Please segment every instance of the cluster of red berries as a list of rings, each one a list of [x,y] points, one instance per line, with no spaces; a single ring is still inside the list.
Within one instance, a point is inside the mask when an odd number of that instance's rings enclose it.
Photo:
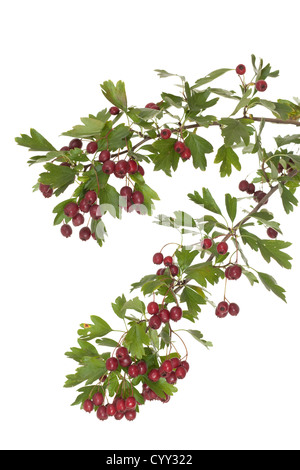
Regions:
[[[239,187],[240,191],[245,192],[250,195],[253,195],[255,202],[260,203],[264,198],[267,194],[263,191],[258,190],[257,192],[255,186],[253,183],[249,183],[247,180],[243,180],[239,183]],[[268,202],[268,200],[266,200],[265,204],[269,203]]]
[[[230,305],[227,301],[223,301],[219,303],[216,309],[216,316],[219,318],[225,318],[228,314],[228,313],[233,316],[237,316],[240,310],[239,306],[235,303],[230,303]]]
[[[165,360],[158,369],[151,369],[148,374],[148,379],[154,382],[158,382],[160,378],[164,378],[170,384],[175,385],[178,379],[180,380],[185,378],[187,373],[189,370],[189,363],[186,361],[182,361],[177,357]],[[148,399],[147,392],[146,395],[146,399]]]
[[[130,377],[135,378],[141,375],[145,375],[147,371],[147,365],[144,361],[140,361],[136,363],[132,364],[132,359],[129,353],[127,348],[121,345],[116,351],[116,357],[112,356],[106,360],[106,369],[109,371],[113,371],[117,370],[119,366],[124,368],[128,368],[127,372]]]
[[[120,192],[120,196],[122,196],[123,197],[126,204],[124,208],[127,212],[131,212],[135,209],[138,214],[144,213],[140,210],[140,205],[143,204],[144,200],[144,196],[142,192],[137,190],[133,191],[131,187],[127,186],[125,186],[121,188]]]
[[[173,307],[169,310],[162,304],[160,309],[158,302],[152,301],[147,305],[147,311],[151,316],[149,320],[149,327],[152,329],[157,330],[161,327],[163,323],[166,324],[171,321],[178,322],[183,317],[183,312],[181,308],[177,305]]]
[[[97,392],[93,395],[92,399],[88,399],[84,401],[83,406],[84,411],[90,413],[96,408],[96,412],[98,420],[104,421],[108,419],[108,417],[113,417],[117,420],[121,420],[124,416],[129,421],[133,421],[136,417],[136,408],[138,404],[136,400],[133,396],[130,396],[125,399],[120,396],[115,396],[115,397],[112,403],[108,403],[104,406],[104,397],[102,393]]]
[[[164,257],[162,253],[160,251],[159,253],[155,253],[153,257],[153,263],[157,265],[161,265],[163,263],[166,267],[166,268],[162,268],[158,270],[156,274],[159,275],[164,275],[167,268],[170,270],[170,274],[173,276],[177,276],[179,272],[179,270],[178,266],[174,264],[173,259],[173,257],[169,256]]]
[[[39,189],[45,198],[50,198],[53,194],[53,189],[50,185],[46,185],[41,183],[40,182]]]
[[[186,146],[184,142],[180,141],[177,141],[174,145],[174,150],[180,155],[183,160],[188,160],[191,156],[191,150]]]
[[[265,80],[258,80],[255,84],[255,85],[257,91],[262,92],[266,91],[268,85],[267,84]],[[246,73],[246,69],[245,65],[241,64],[239,64],[236,68],[236,73],[239,75],[243,75]]]
[[[224,241],[220,242],[219,242],[216,247],[218,254],[223,255],[227,254],[229,249],[228,244]],[[205,238],[201,241],[201,245],[202,249],[207,250],[211,249],[213,245],[213,240],[209,238]]]

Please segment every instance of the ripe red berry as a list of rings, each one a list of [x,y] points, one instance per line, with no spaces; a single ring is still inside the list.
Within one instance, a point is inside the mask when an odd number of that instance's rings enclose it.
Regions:
[[[223,301],[219,303],[217,307],[217,312],[223,315],[228,313],[229,309],[229,304],[225,301]]]
[[[170,314],[168,310],[166,309],[162,309],[161,311],[160,309],[159,316],[160,318],[163,323],[168,323],[170,319]]]
[[[39,185],[39,189],[42,193],[47,192],[50,188],[51,190],[51,186],[50,185],[46,185],[41,183]]]
[[[136,411],[134,410],[127,410],[125,414],[125,418],[129,421],[133,421],[136,417]]]
[[[170,311],[170,319],[176,322],[180,320],[182,317],[183,313],[181,308],[177,306],[173,307],[172,307]]]
[[[187,147],[185,147],[185,148],[181,153],[180,155],[183,160],[188,160],[190,158],[192,154],[191,155],[191,150]]]
[[[171,358],[172,369],[175,369],[181,365],[181,363],[179,359],[180,358],[175,357],[173,358]]]
[[[110,174],[114,173],[115,169],[115,162],[111,160],[109,160],[104,163],[103,162],[102,171],[105,173],[110,175]]]
[[[241,64],[239,64],[236,68],[236,73],[240,75],[244,75],[246,71],[246,69],[245,65]]]
[[[60,165],[60,166],[71,167],[71,163],[67,162],[62,162]]]
[[[165,360],[162,364],[161,366],[162,370],[166,372],[166,373],[170,373],[173,369],[173,368],[171,360]]]
[[[173,263],[173,258],[170,256],[166,256],[168,257],[165,257],[163,261],[164,261],[164,265],[167,266],[171,266]]]
[[[179,271],[179,270],[178,266],[174,265],[171,265],[169,269],[170,269],[170,272],[172,276],[177,276]]]
[[[250,183],[246,192],[251,195],[255,193],[255,185],[252,183]]]
[[[256,90],[260,92],[264,92],[267,88],[268,85],[267,85],[266,81],[262,80],[260,80],[256,82],[255,87],[256,85]]]
[[[249,189],[249,185],[248,181],[244,180],[242,180],[239,184],[239,190],[243,192],[247,191]]]
[[[107,161],[110,160],[111,155],[109,151],[108,150],[104,150],[100,152],[99,156],[99,160],[102,164],[103,163]]]
[[[139,376],[139,369],[137,365],[135,364],[133,364],[128,367],[128,375],[133,378],[135,378]]]
[[[86,199],[82,199],[79,204],[79,208],[81,212],[88,213],[90,210],[90,206],[91,206]]]
[[[104,400],[104,399],[103,395],[99,392],[98,392],[93,395],[93,399],[92,400],[95,406],[101,406],[103,404]]]
[[[108,419],[107,408],[104,406],[100,406],[97,411],[97,418],[102,421],[106,420]]]
[[[81,140],[76,138],[74,139],[72,139],[69,144],[69,148],[72,149],[78,148],[81,149],[83,144]]]
[[[106,369],[109,371],[115,371],[118,367],[119,364],[117,359],[115,357],[111,357],[106,360]]]
[[[278,235],[278,232],[274,229],[270,227],[267,230],[267,235],[272,239],[276,239]]]
[[[120,193],[121,196],[127,198],[125,199],[130,199],[132,195],[132,190],[129,186],[125,186],[121,188]]]
[[[90,239],[91,235],[91,231],[89,227],[84,227],[80,230],[79,235],[80,239],[83,241],[88,241]]]
[[[115,413],[114,417],[116,420],[120,420],[124,417],[124,413],[122,412],[116,412],[116,415]]]
[[[138,165],[138,171],[143,177],[145,173],[145,172],[142,166]]]
[[[129,164],[126,160],[121,160],[116,163],[114,172],[116,177],[123,178],[129,170],[130,169]]]
[[[126,357],[127,355],[128,357],[128,349],[125,347],[119,347],[116,351],[116,356],[118,359],[122,359]]]
[[[108,404],[106,405],[107,415],[110,416],[115,416],[117,412],[116,407],[114,404]]]
[[[135,174],[138,170],[138,165],[136,161],[134,160],[130,160],[128,161],[129,167],[128,173],[131,174]]]
[[[266,193],[262,191],[256,191],[254,194],[254,200],[258,203],[260,203],[266,195]]]
[[[100,219],[102,215],[101,214],[100,206],[96,204],[90,208],[90,214],[93,220],[98,220]]]
[[[125,403],[127,410],[134,409],[135,409],[137,404],[136,399],[132,396],[130,397],[128,397],[125,401]]]
[[[145,375],[147,371],[148,368],[146,362],[144,361],[139,361],[137,365],[139,370],[139,375]]]
[[[232,265],[227,268],[225,272],[225,276],[226,276],[228,280],[236,280],[240,278],[242,274],[242,268],[238,265]]]
[[[240,310],[239,306],[235,303],[230,303],[228,313],[229,311],[229,314],[233,316],[237,316]]]
[[[110,108],[109,111],[111,115],[118,115],[120,113],[120,109],[117,107],[114,106]]]
[[[190,367],[188,362],[186,361],[182,361],[180,365],[185,368],[186,372],[188,372]]]
[[[144,196],[142,192],[138,191],[134,191],[132,194],[132,200],[134,204],[143,204],[144,200]]]
[[[180,141],[178,141],[174,144],[174,148],[175,152],[180,153],[184,151],[185,149],[186,148],[184,143]]]
[[[66,224],[62,225],[61,229],[61,233],[64,237],[69,238],[72,234],[72,229],[70,225]]]
[[[175,374],[177,379],[184,379],[186,375],[187,372],[186,371],[184,367],[182,366],[180,366],[176,369]]]
[[[74,202],[69,202],[64,208],[64,212],[66,216],[72,218],[77,214],[79,210],[79,206]]]
[[[97,199],[97,193],[95,191],[91,190],[89,191],[85,194],[84,198],[88,203],[89,204],[91,205],[95,203]]]
[[[202,240],[201,245],[203,249],[208,250],[212,247],[213,243],[212,239],[206,238]]]
[[[170,384],[176,384],[177,380],[176,373],[172,371],[166,378],[166,381]]]
[[[61,151],[65,151],[63,152],[68,151],[70,150],[70,147],[66,146],[63,146],[60,150]]]
[[[132,362],[132,360],[130,356],[128,355],[123,358],[119,359],[119,362],[120,366],[125,368],[130,366]]]
[[[152,329],[157,330],[161,327],[162,321],[159,315],[154,315],[150,318],[149,323],[149,327]]]
[[[52,197],[54,191],[53,190],[50,186],[49,189],[46,190],[42,193],[45,198],[49,198]]]
[[[89,412],[87,413],[91,413],[92,410],[93,412],[94,406],[94,405],[92,401],[88,399],[84,401],[83,406],[84,411]]]
[[[217,309],[216,309],[215,313],[218,318],[225,318],[228,314],[228,312],[224,312],[224,313],[220,311]]]
[[[86,148],[87,152],[87,153],[92,154],[96,153],[98,149],[98,143],[93,141],[91,142],[89,142]]]
[[[172,133],[171,134],[171,130],[169,129],[163,129],[160,134],[162,139],[166,139],[165,140],[170,138]]]
[[[159,275],[164,275],[165,271],[165,269],[163,268],[161,269],[159,269],[156,274]]]
[[[83,224],[85,219],[84,220],[84,216],[80,213],[76,214],[72,219],[72,222],[75,227],[79,226]]]
[[[154,253],[153,259],[153,263],[157,265],[163,264],[162,263],[164,258],[162,253],[156,253],[155,255]]]
[[[144,107],[147,108],[153,109],[157,110],[160,110],[160,108],[154,103],[151,102],[149,103]]]
[[[227,253],[229,248],[227,243],[225,242],[220,242],[217,246],[217,250],[219,254],[224,255]]]
[[[149,381],[150,380],[154,382],[157,382],[160,378],[160,374],[158,369],[152,369],[148,374]]]
[[[152,315],[159,313],[159,307],[157,303],[153,301],[154,302],[150,302],[147,307],[147,312]]]

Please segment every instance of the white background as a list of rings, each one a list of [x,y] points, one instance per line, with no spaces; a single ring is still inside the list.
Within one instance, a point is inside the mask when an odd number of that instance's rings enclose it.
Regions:
[[[41,168],[27,166],[28,151],[14,143],[14,137],[34,127],[58,147],[67,144],[68,140],[58,135],[79,123],[79,118],[98,111],[107,105],[98,85],[107,79],[126,81],[129,105],[143,106],[150,101],[159,101],[162,90],[176,93],[173,79],[160,80],[152,70],[159,68],[185,75],[191,82],[220,67],[232,67],[242,62],[250,69],[250,54],[254,53],[281,71],[280,78],[270,80],[265,99],[292,98],[299,95],[299,52],[293,24],[299,13],[299,1],[259,2],[139,1],[19,1],[13,0],[1,6],[1,197],[2,204],[1,231],[1,420],[1,449],[107,449],[203,449],[299,449],[299,387],[300,328],[299,299],[300,252],[298,242],[299,212],[286,216],[276,195],[269,206],[282,224],[285,239],[294,242],[290,252],[294,258],[293,271],[285,271],[273,262],[269,265],[248,253],[255,268],[271,273],[287,290],[288,304],[284,303],[261,286],[252,287],[245,278],[230,286],[229,296],[241,306],[240,317],[218,320],[209,306],[203,310],[198,324],[185,326],[200,329],[206,338],[215,344],[210,352],[189,337],[185,337],[189,348],[191,369],[186,379],[179,384],[179,391],[166,406],[156,402],[144,406],[135,422],[109,420],[103,423],[70,404],[75,399],[76,390],[63,388],[65,375],[75,372],[76,363],[64,357],[64,352],[76,344],[78,326],[93,314],[102,316],[117,329],[122,326],[112,312],[110,304],[121,293],[129,294],[130,284],[153,271],[152,255],[169,241],[178,241],[176,233],[152,224],[152,220],[134,215],[125,216],[123,221],[108,220],[109,239],[101,250],[92,242],[84,244],[75,236],[68,240],[61,237],[59,229],[52,227],[54,199],[46,200],[38,193],[31,192]],[[182,166],[172,179],[146,168],[146,180],[161,196],[156,213],[170,214],[179,208],[200,217],[197,207],[188,201],[186,193],[208,186],[221,205],[225,191],[238,196],[237,183],[257,167],[256,157],[242,156],[243,172],[221,182],[211,153],[207,174],[193,169],[191,161]],[[296,128],[268,125],[263,142],[270,150],[274,149],[273,136],[297,133]],[[215,82],[216,86],[237,90],[238,80],[234,72]],[[216,150],[219,143],[218,131],[210,129],[200,133],[213,142]],[[213,290],[216,303],[222,297],[223,285]],[[258,108],[256,114],[269,113]]]

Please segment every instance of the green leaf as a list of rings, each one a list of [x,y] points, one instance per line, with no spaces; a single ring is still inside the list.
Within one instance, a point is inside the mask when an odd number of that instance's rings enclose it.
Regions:
[[[229,194],[226,194],[225,196],[225,200],[227,212],[232,222],[234,222],[235,219],[237,214],[237,198],[233,197]]]
[[[67,136],[69,136],[79,138],[85,138],[98,137],[101,132],[105,124],[105,122],[104,122],[99,119],[93,118],[81,118],[81,123],[82,121],[83,125],[79,125],[73,126],[74,127],[70,130],[62,133],[62,135]]]
[[[115,303],[112,303],[112,307],[116,315],[120,318],[124,319],[126,311],[126,309],[124,312],[124,306],[126,303],[126,299],[123,293],[122,297],[119,296],[115,301]]]
[[[171,176],[171,169],[176,170],[178,166],[179,160],[179,155],[174,149],[174,145],[177,139],[169,139],[163,140],[163,139],[155,141],[152,146],[157,155],[151,157],[155,166],[154,169],[156,171],[162,170],[169,176]]]
[[[171,396],[179,390],[175,387],[175,386],[168,383],[164,378],[160,378],[158,382],[153,382],[146,377],[144,377],[144,380],[150,388],[152,390],[161,398],[164,399],[166,398],[166,394],[170,396]]]
[[[230,176],[232,172],[232,166],[233,166],[239,171],[241,170],[241,166],[238,155],[237,155],[231,147],[227,147],[223,144],[218,150],[214,163],[222,163],[220,169],[220,173],[221,177]]]
[[[125,337],[125,343],[129,350],[130,354],[140,360],[145,354],[144,344],[145,345],[149,346],[150,342],[150,338],[146,333],[146,325],[143,321],[143,323],[133,323],[132,327],[129,330]]]
[[[192,266],[186,269],[186,273],[188,278],[194,279],[196,282],[204,287],[207,287],[207,282],[213,285],[219,282],[219,278],[224,279],[224,271],[218,268],[213,267],[211,263],[201,263]]]
[[[252,89],[250,88],[249,87],[243,95],[235,109],[231,115],[233,116],[234,115],[241,109],[246,107],[249,103],[251,99],[250,96],[252,93]]]
[[[97,339],[96,342],[99,346],[111,347],[114,348],[119,346],[119,343],[114,340],[110,338],[104,338],[100,339]]]
[[[83,382],[86,382],[86,384],[90,384],[97,380],[106,373],[106,369],[105,362],[102,358],[88,357],[84,357],[82,360],[83,365],[78,368],[75,373],[67,376],[67,380],[64,386],[67,388],[75,386]]]
[[[188,197],[194,202],[204,207],[205,209],[218,214],[221,215],[223,214],[212,196],[210,192],[207,188],[202,188],[202,192],[203,194],[201,197],[200,195],[196,190],[193,195],[192,193],[188,194]]]
[[[224,68],[220,68],[222,69],[218,69],[210,73],[203,78],[199,79],[195,82],[195,87],[199,87],[203,85],[212,81],[221,76],[229,71],[233,70],[234,69]]]
[[[300,134],[288,135],[284,137],[279,136],[275,138],[275,140],[277,144],[278,147],[280,147],[291,144],[300,144]]]
[[[222,134],[224,138],[224,142],[226,147],[230,147],[243,141],[245,145],[249,145],[250,141],[250,135],[254,134],[254,129],[246,125],[253,122],[249,119],[238,119],[224,118],[219,121],[222,126],[226,126],[222,128]]]
[[[185,286],[181,294],[180,301],[187,304],[187,307],[190,313],[193,312],[201,312],[201,307],[200,309],[199,305],[204,305],[206,304],[205,295],[203,298],[204,292],[203,295],[202,295],[197,292],[193,289],[187,286]]]
[[[145,312],[145,304],[137,297],[135,297],[135,298],[125,302],[123,305],[122,310],[122,312],[126,312],[128,310],[134,310],[140,313],[144,314]]]
[[[41,173],[38,182],[48,185],[55,189],[56,188],[66,187],[73,183],[74,183],[76,175],[76,171],[69,167],[63,166],[58,166],[52,163],[47,163],[44,167],[47,172]]]
[[[28,147],[30,151],[56,151],[55,147],[53,147],[51,143],[50,143],[39,133],[34,129],[32,127],[30,130],[30,136],[29,136],[25,134],[21,134],[21,137],[16,137],[15,140],[17,144],[21,146]]]
[[[163,100],[165,101],[172,106],[173,106],[180,109],[182,108],[182,102],[183,98],[179,96],[171,94],[166,93],[162,93],[161,95]]]
[[[285,212],[288,214],[294,210],[294,206],[298,206],[298,199],[294,196],[292,192],[283,185],[279,183],[279,190]]]
[[[181,78],[182,81],[185,81],[185,77],[177,74],[173,74],[168,72],[164,70],[158,69],[153,70],[156,72],[157,72],[159,77],[162,78],[166,78],[174,76],[177,77]]]
[[[95,346],[90,343],[87,341],[85,341],[78,339],[78,343],[80,347],[81,348],[75,347],[71,348],[71,351],[65,353],[66,356],[80,363],[84,357],[88,356],[91,357],[99,357],[99,353],[95,347]]]
[[[185,143],[190,149],[192,154],[193,162],[195,168],[199,168],[203,171],[205,171],[207,166],[207,161],[205,155],[207,153],[213,153],[213,146],[208,141],[194,133],[189,133],[188,137],[185,139]]]
[[[180,268],[183,272],[189,267],[195,258],[195,257],[200,253],[196,250],[191,251],[183,247],[181,250],[177,250],[176,253],[178,264]]]
[[[192,330],[190,329],[188,330],[184,330],[186,331],[195,339],[203,345],[208,349],[211,347],[213,347],[213,344],[210,342],[203,340],[203,335],[200,331],[196,330]]]
[[[106,184],[102,189],[100,192],[100,197],[101,211],[104,215],[107,212],[109,212],[111,216],[115,218],[115,217],[120,218],[121,216],[120,200],[120,196],[117,190],[112,186],[108,184]]]
[[[82,338],[80,339],[85,339],[89,340],[107,335],[108,333],[112,331],[111,327],[101,318],[93,315],[90,317],[93,324],[89,325],[89,327],[83,327],[85,326],[81,324],[82,328],[78,330],[78,335]]]
[[[104,95],[110,102],[124,111],[128,110],[127,109],[127,99],[124,82],[120,81],[117,82],[115,86],[111,80],[107,81],[106,81],[101,85],[102,92]]]
[[[267,289],[267,290],[271,291],[284,301],[286,302],[286,297],[284,293],[286,292],[283,288],[278,285],[275,279],[271,276],[265,273],[258,272],[259,277],[261,281]]]
[[[125,147],[129,144],[129,140],[132,135],[132,132],[129,127],[122,123],[112,129],[108,132],[104,132],[104,136],[101,134],[103,138],[99,141],[98,146],[99,150],[105,150],[109,148],[111,152],[116,151]]]
[[[197,114],[201,111],[205,111],[204,110],[213,106],[218,102],[219,98],[213,98],[212,100],[208,101],[207,102],[209,95],[210,97],[210,89],[206,89],[208,90],[200,91],[194,91],[187,93],[187,100],[189,108],[192,113]],[[187,91],[187,86],[186,89]]]

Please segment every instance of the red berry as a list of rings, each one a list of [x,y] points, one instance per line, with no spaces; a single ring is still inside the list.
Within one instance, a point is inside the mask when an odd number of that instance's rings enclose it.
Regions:
[[[61,229],[61,233],[64,237],[69,238],[72,234],[72,229],[70,225],[66,224],[62,225]]]
[[[160,378],[160,374],[158,369],[152,369],[148,374],[149,381],[150,380],[154,382],[157,382]]]
[[[114,172],[117,177],[123,178],[128,172],[130,168],[129,164],[128,162],[124,160],[121,160],[116,163]]]
[[[134,410],[128,410],[130,411],[126,411],[125,416],[125,418],[129,421],[133,421],[136,417],[136,411]]]
[[[166,256],[168,257],[165,257],[163,261],[164,261],[164,265],[167,266],[171,266],[173,263],[173,258],[170,256]]]
[[[97,194],[96,192],[91,190],[86,193],[84,198],[87,202],[87,203],[91,205],[95,203],[97,199]]]
[[[147,371],[148,368],[146,363],[145,361],[141,361],[137,364],[139,371],[139,375],[145,375]]]
[[[133,160],[130,160],[128,161],[129,167],[128,173],[131,174],[135,174],[138,170],[138,166],[137,162]]]
[[[191,151],[188,147],[184,147],[186,148],[182,151],[180,155],[182,159],[187,160],[191,157],[192,153],[191,155]]]
[[[175,372],[171,372],[166,378],[166,381],[170,384],[176,384],[177,380],[176,374]]]
[[[84,220],[84,216],[80,213],[76,214],[72,219],[72,222],[75,227],[79,226],[83,224],[85,219]]]
[[[83,144],[81,140],[76,138],[74,139],[72,139],[69,144],[69,148],[72,149],[78,148],[81,149]]]
[[[162,264],[164,257],[163,259],[163,254],[161,253],[156,253],[155,255],[154,253],[153,259],[153,263],[157,265],[158,265]]]
[[[223,313],[217,309],[216,309],[215,313],[218,318],[225,318],[228,314],[228,312],[225,312]]]
[[[108,150],[104,150],[100,152],[99,156],[99,160],[102,164],[103,163],[107,161],[110,160],[111,155],[109,151]]]
[[[119,347],[116,351],[116,357],[119,359],[123,359],[128,356],[128,349],[125,347]]]
[[[86,241],[90,239],[91,235],[91,229],[90,231],[89,227],[85,227],[81,229],[79,233],[79,236],[82,241]]]
[[[40,183],[39,185],[39,189],[42,193],[46,192],[51,189],[51,186]]]
[[[96,204],[90,208],[90,214],[93,220],[98,220],[102,217],[101,216],[100,206]]]
[[[83,406],[84,411],[89,412],[87,413],[91,413],[92,410],[93,412],[94,406],[94,405],[92,401],[88,399],[84,401]]]
[[[90,206],[91,206],[86,199],[82,199],[80,203],[79,204],[79,208],[81,212],[88,213],[90,210]]]
[[[145,173],[145,172],[142,166],[138,165],[138,171],[143,177]]]
[[[54,192],[52,188],[50,186],[50,188],[42,193],[45,198],[49,198],[52,197],[53,193]]]
[[[212,239],[206,238],[202,240],[201,245],[203,249],[208,250],[212,247],[213,243]]]
[[[103,395],[99,392],[98,392],[93,395],[93,402],[95,406],[101,406],[103,404],[104,400],[104,399]]]
[[[152,315],[160,313],[159,312],[159,307],[157,303],[155,302],[150,302],[147,307],[147,312]]]
[[[117,359],[115,357],[111,357],[106,360],[106,369],[110,371],[115,371],[118,367],[119,364]]]
[[[219,303],[217,307],[217,311],[222,314],[227,314],[229,310],[229,306],[227,302],[225,301],[223,301]]]
[[[184,367],[182,366],[180,366],[176,369],[175,374],[177,379],[184,379],[186,375],[186,371]]]
[[[117,407],[113,404],[108,404],[106,405],[107,415],[110,416],[115,416],[117,411],[116,408]]]
[[[187,372],[188,372],[190,367],[188,362],[186,361],[182,361],[181,364],[182,368],[183,366],[186,371]]]
[[[180,358],[175,357],[173,358],[171,358],[172,369],[175,369],[181,365],[181,363],[179,359]]]
[[[241,64],[239,64],[236,68],[236,73],[240,75],[244,75],[246,71],[246,69],[245,65]]]
[[[170,138],[172,133],[170,129],[163,129],[160,134],[162,139],[166,139],[165,140]]]
[[[270,227],[267,230],[267,235],[272,239],[276,239],[278,235],[278,232],[274,229]]]
[[[244,180],[242,180],[239,184],[239,190],[243,192],[247,191],[249,189],[249,185],[248,181]]]
[[[120,113],[120,109],[117,107],[114,106],[110,108],[109,111],[111,115],[118,115]]]
[[[254,194],[254,200],[258,203],[260,203],[266,195],[266,193],[262,191],[256,191]],[[266,203],[268,202],[267,200]]]
[[[100,406],[97,411],[97,418],[102,421],[107,420],[108,418],[107,410],[105,406]]]
[[[139,376],[139,369],[137,365],[135,364],[133,364],[128,367],[128,375],[133,378],[135,378]]]
[[[235,303],[230,303],[229,308],[229,314],[233,316],[237,316],[240,310],[239,306]]]
[[[156,274],[159,275],[164,275],[165,271],[165,269],[163,268],[161,269],[159,269]]]
[[[70,149],[71,148],[67,146],[63,146],[60,150],[61,151],[69,151]]]
[[[71,164],[67,162],[62,162],[60,165],[60,166],[71,167]]]
[[[224,255],[228,252],[228,244],[225,242],[220,242],[217,246],[217,250],[219,254]]]
[[[103,164],[102,169],[103,172],[110,175],[110,174],[114,173],[115,169],[115,162],[111,160],[108,160]]]
[[[230,278],[230,280],[237,280],[241,277],[242,273],[242,269],[241,266],[237,265],[234,265],[229,267],[229,271],[228,271]]]
[[[163,370],[168,373],[170,373],[173,369],[172,363],[171,360],[165,360],[162,364],[161,366],[162,370]]]
[[[125,186],[121,188],[120,193],[121,196],[127,198],[125,199],[130,199],[132,195],[132,190],[129,186]]]
[[[136,407],[136,403],[137,405],[136,399],[132,396],[130,397],[128,397],[125,401],[125,403],[127,410],[131,409],[135,409]]]
[[[180,153],[184,151],[185,149],[186,148],[184,143],[180,141],[178,141],[174,144],[174,148],[175,152]]]
[[[156,110],[160,110],[160,109],[156,104],[151,102],[152,103],[148,103],[145,107],[146,108],[154,109]]]
[[[124,417],[124,413],[122,412],[116,412],[116,415],[115,413],[114,417],[116,420],[120,420]]]
[[[119,359],[119,362],[120,366],[125,368],[131,365],[132,361],[131,357],[129,355],[123,358]]]
[[[179,271],[179,270],[178,266],[174,265],[171,265],[169,269],[170,269],[170,272],[172,276],[177,276]]]
[[[157,315],[153,315],[150,319],[149,322],[149,326],[151,329],[158,330],[161,326],[162,322],[161,318]]]
[[[176,322],[180,320],[182,317],[183,313],[181,308],[177,306],[173,307],[172,307],[170,311],[170,319]]]
[[[252,183],[250,183],[248,188],[246,192],[251,195],[255,193],[255,185]]]
[[[268,85],[267,85],[266,81],[262,80],[260,80],[256,82],[255,87],[256,85],[256,90],[260,92],[264,92],[267,88]]]
[[[134,191],[132,194],[132,200],[134,204],[143,204],[144,200],[144,196],[142,192],[138,191]]]
[[[87,151],[87,153],[92,154],[96,153],[98,149],[98,143],[93,141],[91,142],[89,142],[86,149]]]
[[[77,214],[79,210],[79,206],[74,202],[69,202],[64,208],[64,212],[66,216],[72,218]]]
[[[160,309],[159,316],[160,318],[163,323],[168,323],[170,319],[170,314],[168,310],[166,309],[162,309],[161,311]]]

